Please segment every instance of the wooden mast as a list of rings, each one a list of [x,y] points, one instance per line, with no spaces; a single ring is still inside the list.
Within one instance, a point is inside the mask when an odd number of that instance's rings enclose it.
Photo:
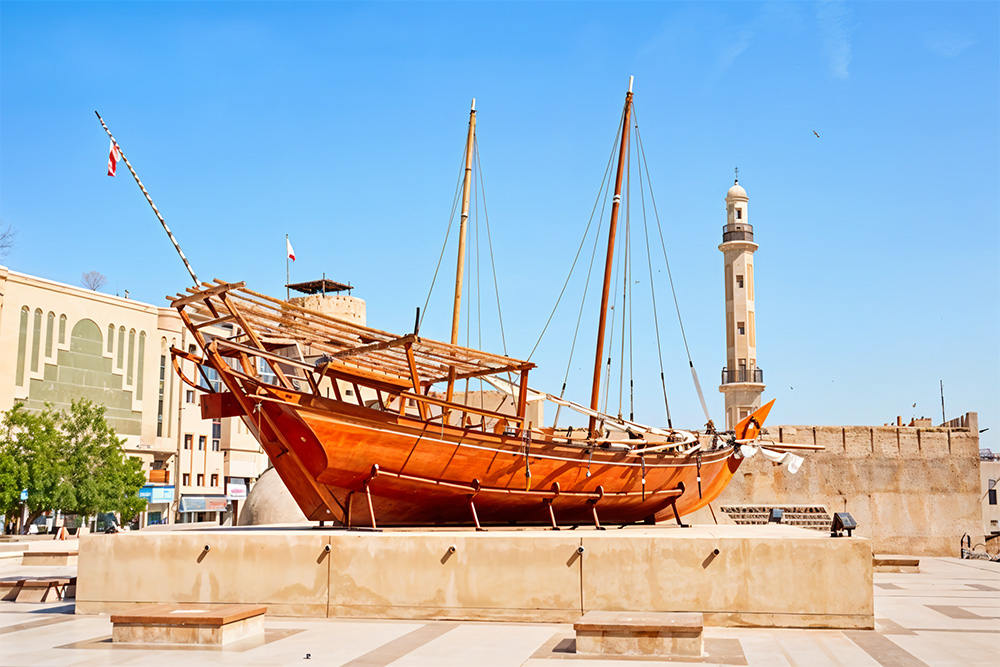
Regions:
[[[458,255],[452,325],[450,343],[455,346],[458,342],[459,328],[463,282],[467,226],[469,212],[476,118],[475,98],[473,98],[471,108],[467,139],[463,192],[459,234]],[[450,367],[447,389],[447,401],[451,401],[453,396],[455,377],[455,368]]]
[[[629,87],[625,100],[623,123],[614,195],[610,218],[608,245],[599,320],[591,402],[590,408],[595,411],[599,410],[600,385],[604,344],[606,317],[611,286],[614,251],[617,223],[621,199],[621,192],[629,132],[630,115],[632,100],[632,85],[634,77],[630,77]],[[592,437],[596,435],[597,417],[591,416],[589,422],[589,429]]]

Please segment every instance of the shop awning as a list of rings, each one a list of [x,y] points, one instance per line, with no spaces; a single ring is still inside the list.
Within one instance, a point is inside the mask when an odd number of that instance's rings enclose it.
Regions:
[[[179,507],[179,512],[217,512],[226,510],[228,503],[226,496],[211,496],[183,495],[180,500]]]

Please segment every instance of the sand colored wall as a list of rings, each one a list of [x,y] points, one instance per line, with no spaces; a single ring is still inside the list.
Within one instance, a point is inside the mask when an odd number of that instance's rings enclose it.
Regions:
[[[786,442],[825,445],[825,451],[809,454],[796,476],[758,456],[744,462],[725,491],[715,503],[715,507],[734,504],[789,505],[824,504],[830,512],[847,511],[858,521],[857,534],[870,538],[874,552],[934,556],[958,556],[962,534],[978,535],[982,528],[979,482],[979,441],[977,428],[920,428],[885,426],[768,426],[768,436]]]
[[[296,529],[219,529],[206,531],[142,532],[88,536],[81,540],[76,613],[104,613],[152,603],[264,603],[272,615],[416,619],[510,620],[560,622],[573,621],[589,610],[702,611],[708,625],[873,628],[872,560],[869,540],[858,538],[835,539],[810,531],[783,526],[705,526],[689,528],[636,528],[608,531],[388,531],[379,533]]]

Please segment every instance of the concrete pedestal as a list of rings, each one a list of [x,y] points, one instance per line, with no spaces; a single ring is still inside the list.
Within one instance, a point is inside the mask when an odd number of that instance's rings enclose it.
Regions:
[[[154,603],[223,604],[266,604],[271,615],[289,616],[573,622],[589,611],[701,612],[707,625],[725,626],[873,628],[872,556],[868,539],[834,538],[812,531],[782,526],[720,526],[630,527],[620,530],[444,530],[361,532],[294,528],[233,528],[92,535],[81,540],[76,613],[108,613]]]
[[[703,618],[701,613],[663,613],[651,612],[637,613],[590,611],[574,624],[577,654],[610,656],[615,655],[673,657],[701,657],[703,653]]]
[[[112,639],[113,643],[138,644],[187,644],[220,646],[244,639],[263,635],[266,607],[253,605],[225,605],[199,609],[173,605],[155,605],[135,609],[129,612],[112,615],[111,620],[113,627]]]

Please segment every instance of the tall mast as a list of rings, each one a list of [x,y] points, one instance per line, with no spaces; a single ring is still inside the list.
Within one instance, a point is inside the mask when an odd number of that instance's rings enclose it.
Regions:
[[[590,408],[597,412],[599,404],[601,371],[604,345],[606,317],[611,286],[615,239],[621,198],[621,191],[630,126],[630,116],[632,101],[632,85],[634,77],[630,77],[629,87],[625,100],[622,133],[615,186],[615,190],[611,212],[607,254],[599,319],[591,402]],[[597,423],[596,417],[590,416],[589,427],[591,435],[595,435]]]
[[[469,212],[476,118],[475,97],[472,102],[468,129],[463,186],[463,194],[459,232],[458,255],[452,325],[450,342],[454,345],[458,342],[464,268],[467,227]],[[454,383],[454,367],[449,372],[449,377],[447,391],[447,400],[451,400]]]

